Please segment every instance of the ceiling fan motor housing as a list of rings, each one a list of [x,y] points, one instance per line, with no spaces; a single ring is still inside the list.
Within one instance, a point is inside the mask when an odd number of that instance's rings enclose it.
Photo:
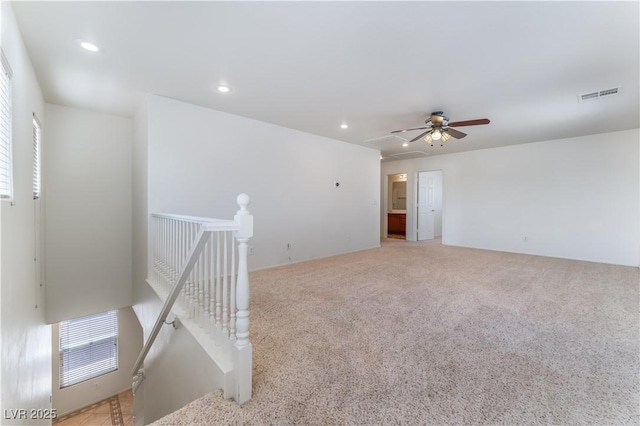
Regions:
[[[443,111],[434,111],[433,113],[432,111],[430,118],[425,121],[427,124],[432,123],[434,124],[439,123],[446,125],[449,119],[448,117],[444,116],[444,115]]]

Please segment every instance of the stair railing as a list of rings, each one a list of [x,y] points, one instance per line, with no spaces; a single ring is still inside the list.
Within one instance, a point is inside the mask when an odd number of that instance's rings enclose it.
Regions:
[[[233,367],[235,380],[233,398],[241,404],[251,399],[252,375],[252,348],[249,339],[249,312],[248,241],[253,235],[253,217],[247,209],[251,199],[245,194],[241,194],[236,198],[240,208],[232,220],[224,220],[166,214],[152,214],[150,228],[151,241],[149,250],[151,259],[148,278],[151,285],[167,295],[162,308],[147,340],[132,369],[136,388],[144,378],[143,362],[167,318],[174,306],[195,322],[213,339],[221,339],[233,344]]]

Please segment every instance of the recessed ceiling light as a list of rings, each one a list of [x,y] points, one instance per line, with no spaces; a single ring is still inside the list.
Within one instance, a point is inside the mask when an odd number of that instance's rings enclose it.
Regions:
[[[348,127],[349,126],[345,123],[344,123],[339,126],[343,129],[347,129]]]
[[[401,145],[404,147],[408,147],[409,146],[408,142],[405,142]]]
[[[227,86],[223,85],[219,85],[217,88],[218,91],[222,93],[226,93],[230,92],[231,89]]]
[[[98,46],[90,42],[86,41],[79,41],[79,45],[84,49],[91,52],[97,52],[100,50]]]

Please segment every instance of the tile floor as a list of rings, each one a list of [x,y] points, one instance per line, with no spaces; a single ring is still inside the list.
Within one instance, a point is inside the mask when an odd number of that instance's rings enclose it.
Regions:
[[[110,398],[65,416],[53,422],[54,426],[133,426],[133,396],[130,389],[117,395],[121,410],[123,423],[121,424],[112,421]]]

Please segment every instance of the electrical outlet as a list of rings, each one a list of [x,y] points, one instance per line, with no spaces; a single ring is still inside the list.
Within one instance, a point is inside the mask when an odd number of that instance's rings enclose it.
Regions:
[[[291,244],[289,243],[287,243],[287,250],[290,250],[291,248]]]
[[[248,254],[250,255],[254,255],[254,248],[253,246],[249,246]]]

